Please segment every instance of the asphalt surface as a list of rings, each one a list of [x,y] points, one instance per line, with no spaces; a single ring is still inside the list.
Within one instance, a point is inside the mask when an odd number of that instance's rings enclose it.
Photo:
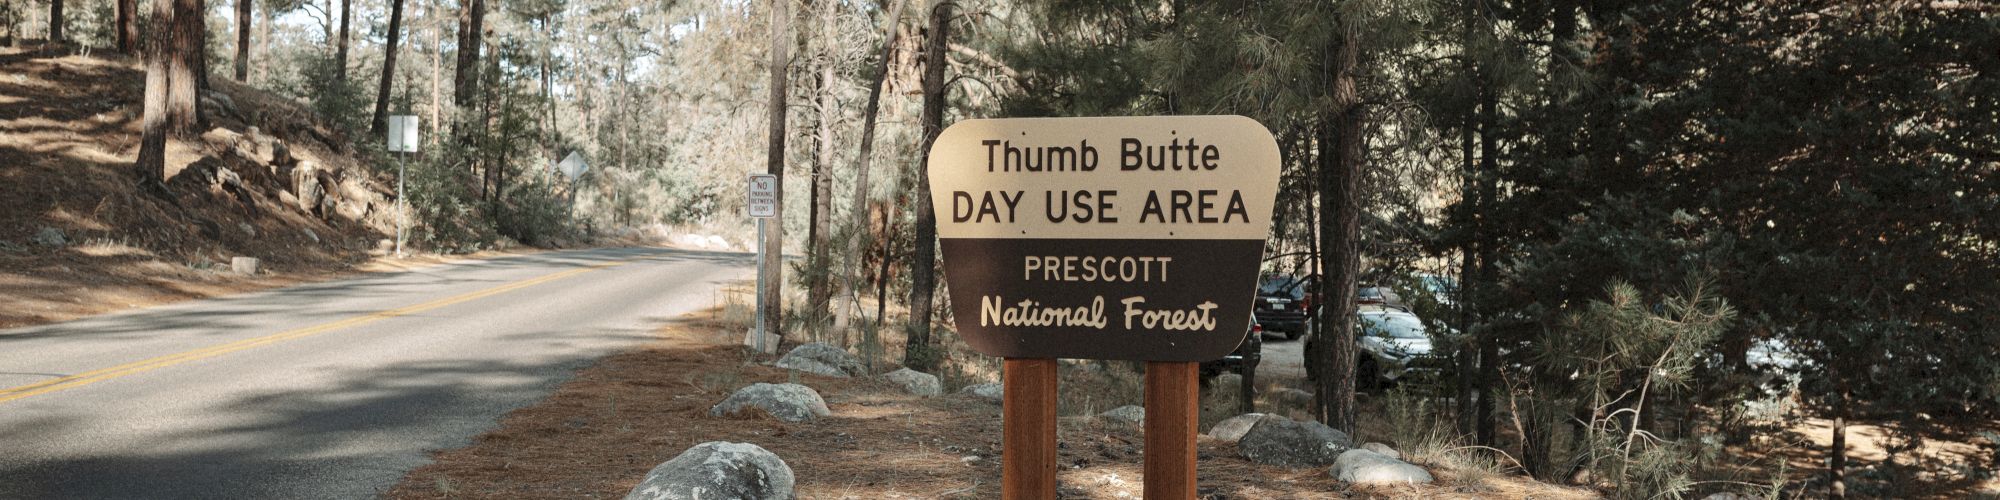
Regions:
[[[604,355],[647,341],[654,330],[687,312],[716,305],[719,284],[753,277],[750,255],[642,248],[555,252],[446,265],[132,311],[43,326],[0,331],[0,498],[369,498],[386,490],[409,470],[427,462],[426,451],[462,446],[509,411],[542,399],[577,369]]]

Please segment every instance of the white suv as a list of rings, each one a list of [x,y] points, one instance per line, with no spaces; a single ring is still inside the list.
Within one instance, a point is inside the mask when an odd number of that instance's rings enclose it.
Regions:
[[[1436,360],[1432,358],[1432,341],[1419,318],[1403,309],[1378,305],[1362,305],[1357,308],[1357,346],[1360,350],[1356,375],[1360,386],[1369,387],[1400,380],[1416,372],[1436,371]]]

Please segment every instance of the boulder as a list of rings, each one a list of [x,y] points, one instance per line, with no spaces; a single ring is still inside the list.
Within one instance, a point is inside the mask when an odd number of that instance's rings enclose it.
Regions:
[[[776,455],[754,444],[716,441],[700,444],[657,466],[626,496],[626,500],[693,500],[724,499],[790,500],[794,497],[795,478],[792,470]]]
[[[1402,454],[1393,448],[1385,444],[1377,442],[1369,442],[1363,444],[1360,448],[1370,451],[1395,459],[1402,460]]]
[[[326,193],[324,185],[320,182],[318,173],[313,162],[297,162],[297,168],[292,171],[291,177],[298,208],[303,212],[324,216],[323,203]]]
[[[202,106],[210,109],[210,113],[233,117],[239,117],[237,106],[233,99],[227,95],[220,92],[208,92],[200,96],[199,101]]]
[[[1115,421],[1136,425],[1142,425],[1145,417],[1145,411],[1143,407],[1135,405],[1126,405],[1098,414],[1099,417]]]
[[[834,377],[851,377],[865,374],[865,368],[855,357],[844,350],[827,344],[814,342],[800,345],[789,352],[775,363],[776,367]]]
[[[899,385],[907,392],[916,395],[926,397],[934,397],[940,395],[942,391],[942,385],[936,376],[905,368],[885,374],[883,378]]]
[[[1329,470],[1330,474],[1340,481],[1358,484],[1426,484],[1434,481],[1433,477],[1422,468],[1366,449],[1351,449],[1341,454]]]
[[[62,229],[53,227],[42,227],[35,235],[32,240],[35,244],[47,247],[60,247],[65,246],[68,242],[66,235]]]
[[[967,394],[972,396],[997,402],[1004,401],[1004,386],[1000,383],[984,383],[966,386],[959,391],[960,394]]]
[[[1339,431],[1313,421],[1299,422],[1280,415],[1268,414],[1256,421],[1237,442],[1239,453],[1245,458],[1258,463],[1286,466],[1322,466],[1334,463],[1340,454],[1354,446],[1351,438]]]
[[[365,219],[370,212],[370,206],[365,202],[346,200],[337,200],[334,205],[338,213],[343,217],[352,221],[361,221]]]
[[[1259,413],[1247,413],[1226,419],[1218,423],[1209,430],[1208,434],[1211,438],[1225,442],[1238,442],[1265,414]]]
[[[710,410],[710,416],[739,416],[748,409],[755,408],[781,420],[792,422],[804,422],[832,414],[818,393],[810,387],[789,383],[779,384],[757,383],[738,390]]]
[[[231,270],[237,274],[250,275],[255,275],[259,272],[260,266],[260,260],[253,257],[246,257],[239,256],[231,258]]]

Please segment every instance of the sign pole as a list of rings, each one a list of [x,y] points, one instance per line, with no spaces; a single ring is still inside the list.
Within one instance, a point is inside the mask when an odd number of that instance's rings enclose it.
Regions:
[[[1057,418],[1058,363],[1055,359],[1005,358],[1003,370],[1003,469],[1002,498],[1008,500],[1052,500],[1056,498],[1057,446],[1056,426]]]
[[[407,214],[405,191],[406,166],[407,162],[406,154],[397,154],[399,167],[397,189],[397,206],[398,210],[397,217],[397,236],[395,252],[398,258],[404,257],[403,248],[406,236]]]
[[[1144,398],[1144,435],[1143,497],[1149,500],[1193,500],[1196,496],[1196,429],[1198,414],[1198,364],[1193,362],[1155,362],[1147,362],[1145,377]]]
[[[766,342],[766,336],[764,290],[766,285],[762,279],[765,269],[768,265],[764,242],[766,218],[757,217],[757,266],[759,278],[756,282],[755,328],[753,332],[755,336],[754,347],[759,354],[767,353]]]
[[[777,304],[767,304],[766,295],[767,287],[780,286],[774,283],[766,283],[766,274],[775,264],[771,263],[766,247],[766,220],[778,217],[778,181],[776,175],[764,174],[751,174],[748,178],[746,198],[747,215],[757,220],[757,266],[758,270],[756,308],[755,339],[752,343],[760,354],[769,354],[766,344],[767,328],[778,325],[766,325],[767,308]]]

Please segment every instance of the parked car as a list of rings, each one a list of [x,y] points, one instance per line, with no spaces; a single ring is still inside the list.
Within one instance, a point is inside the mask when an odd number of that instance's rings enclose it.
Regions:
[[[1254,313],[1249,326],[1249,330],[1235,350],[1221,358],[1201,363],[1200,368],[1200,376],[1203,383],[1224,372],[1234,372],[1249,378],[1253,375],[1256,366],[1261,360],[1261,349],[1263,329],[1258,323]]]
[[[1402,310],[1408,312],[1409,308],[1398,293],[1388,286],[1363,285],[1359,288],[1356,298],[1357,304],[1368,305],[1379,305]]]
[[[1279,274],[1267,276],[1261,281],[1258,289],[1254,311],[1256,322],[1266,332],[1283,335],[1286,340],[1298,339],[1311,331],[1313,320],[1318,310],[1314,306],[1317,289],[1314,277],[1300,277]]]
[[[1377,304],[1359,306],[1357,310],[1357,346],[1360,351],[1356,372],[1358,387],[1376,387],[1388,382],[1398,382],[1418,373],[1435,373],[1446,364],[1443,359],[1433,355],[1432,341],[1420,319],[1408,311]]]

